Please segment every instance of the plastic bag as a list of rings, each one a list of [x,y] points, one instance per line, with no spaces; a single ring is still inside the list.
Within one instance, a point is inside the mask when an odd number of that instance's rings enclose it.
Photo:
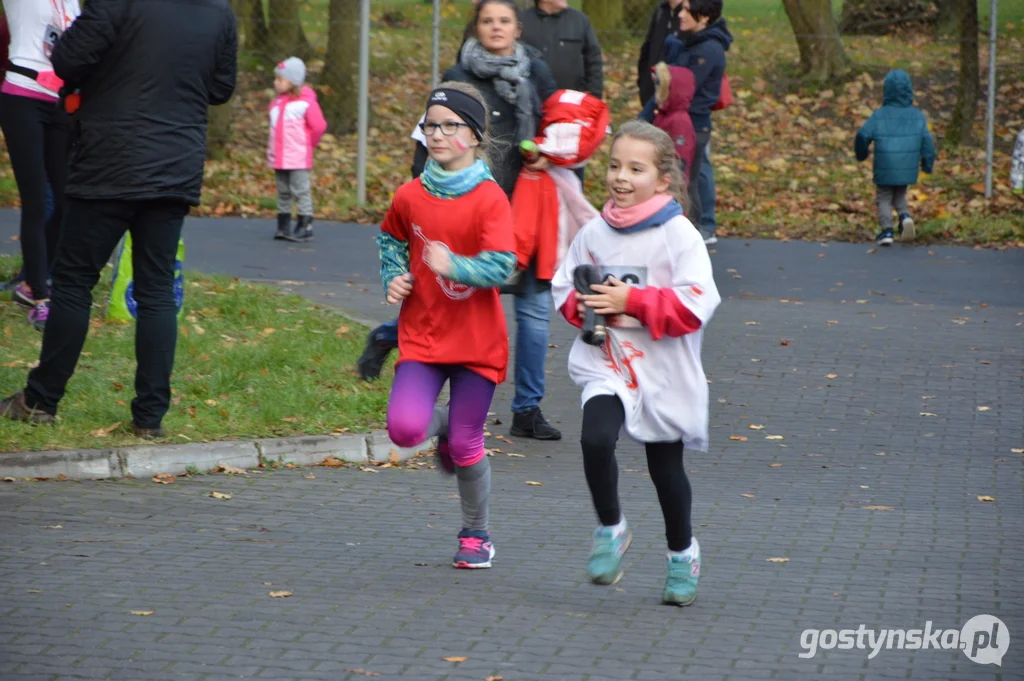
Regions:
[[[106,316],[107,320],[134,321],[138,315],[137,304],[133,295],[134,285],[132,262],[132,243],[130,234],[126,234],[123,245],[115,262],[114,275]],[[184,283],[183,266],[185,254],[184,240],[180,239],[178,245],[174,268],[174,298],[178,318],[182,319],[184,308]]]

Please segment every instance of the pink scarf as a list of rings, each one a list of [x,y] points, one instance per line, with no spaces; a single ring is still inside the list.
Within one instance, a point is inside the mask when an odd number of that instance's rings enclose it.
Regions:
[[[649,199],[629,208],[618,208],[610,198],[603,208],[601,216],[612,228],[623,229],[636,225],[652,217],[674,199],[670,194],[656,194]]]

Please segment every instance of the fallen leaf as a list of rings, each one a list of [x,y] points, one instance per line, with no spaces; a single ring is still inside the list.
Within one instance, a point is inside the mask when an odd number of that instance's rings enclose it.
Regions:
[[[363,466],[365,467],[360,467],[359,470],[363,472],[368,472],[377,473],[379,472],[376,468]]]
[[[29,593],[42,593],[42,591],[37,589],[30,589],[26,592]]]
[[[378,672],[366,670],[359,668],[346,668],[345,671],[347,672],[365,676],[374,677],[380,676],[380,673]]]
[[[767,440],[783,440],[785,436],[777,435],[769,435],[764,438]]]
[[[392,464],[399,464],[403,461],[400,455],[395,449],[391,449],[389,453],[388,461]]]
[[[527,458],[522,454],[509,452],[507,455],[508,457],[519,458]]]
[[[867,485],[860,485],[860,488],[863,489],[869,489],[869,486]]]
[[[759,322],[755,321],[747,321],[744,323],[745,325],[754,326],[759,325]]]
[[[886,455],[885,452],[879,452],[874,455],[876,456],[884,456]]]
[[[880,505],[869,505],[867,506],[863,506],[860,508],[867,510],[879,510],[890,511],[895,510],[893,507]]]
[[[107,427],[96,429],[90,432],[90,436],[97,438],[102,438],[106,437],[114,430],[119,426],[120,426],[122,422],[117,422]]]
[[[211,399],[207,399],[204,403],[208,406],[212,407],[217,406],[217,402],[215,400]]]
[[[441,658],[445,661],[455,663],[460,663],[465,661],[469,658],[465,656],[448,656]]]
[[[64,525],[58,524],[55,525],[43,526],[42,525],[43,529],[62,529]]]
[[[929,412],[920,412],[919,416],[926,417],[933,417],[937,416],[937,414]]]
[[[175,476],[165,473],[161,473],[153,476],[152,479],[153,482],[161,484],[171,484],[175,482]]]
[[[308,474],[310,475],[306,475],[302,476],[306,479],[310,479],[311,480],[316,478],[316,476],[312,474]]]
[[[490,676],[486,676],[484,681],[504,681],[504,677],[499,675],[494,675]]]
[[[16,482],[16,478],[7,476],[9,477],[4,477],[3,480],[5,482]]]
[[[346,326],[342,326],[335,330],[335,334],[339,336],[345,335],[346,334],[350,331],[350,327]]]
[[[781,339],[780,342],[780,346],[789,346],[791,342],[789,339]]]
[[[777,467],[781,467],[784,465],[781,463],[771,463],[773,464],[769,464],[769,466],[774,468]]]
[[[226,500],[231,499],[233,495],[228,493],[222,493],[214,491],[210,491],[210,496],[216,499]]]
[[[249,472],[246,469],[233,466],[226,464],[219,464],[216,470],[228,474],[245,475]]]
[[[784,557],[771,557],[767,559],[766,558],[767,562],[778,563],[787,563],[791,559]]]
[[[292,596],[294,592],[288,591],[271,591],[268,595],[272,598],[284,598]]]
[[[534,481],[526,481],[525,485],[526,484],[532,486],[543,486],[543,483]]]
[[[1012,448],[1011,451],[1012,453],[1023,454],[1024,454],[1024,448]]]
[[[729,440],[734,441],[747,441],[748,439],[747,437],[743,436],[730,436]]]
[[[747,498],[755,498],[755,495],[750,493],[741,493],[741,496]]]
[[[332,455],[329,455],[322,461],[320,465],[326,467],[340,467],[344,466],[344,462],[338,459]]]
[[[763,425],[754,424],[750,424],[749,423],[748,428],[752,430],[762,430],[766,427]]]
[[[978,406],[976,411],[982,412],[986,412],[991,410],[991,408],[987,406]]]
[[[285,417],[281,419],[281,421],[291,423],[297,422],[301,420],[301,418],[299,417]]]
[[[830,379],[834,379],[837,378],[837,374],[833,373],[831,373],[826,375],[826,378]]]
[[[980,501],[985,502],[995,502],[997,498],[987,495],[977,495],[977,499]]]
[[[132,610],[129,614],[140,616],[148,616],[154,614],[156,610]]]

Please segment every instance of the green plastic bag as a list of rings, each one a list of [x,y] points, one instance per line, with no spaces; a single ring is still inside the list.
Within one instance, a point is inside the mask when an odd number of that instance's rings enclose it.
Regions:
[[[130,234],[126,234],[123,245],[115,262],[114,277],[106,315],[107,320],[117,320],[129,322],[137,319],[137,304],[133,295],[134,287],[132,263],[132,243]],[[183,266],[185,254],[184,239],[179,240],[174,268],[174,297],[178,319],[182,318],[184,310],[184,285]]]

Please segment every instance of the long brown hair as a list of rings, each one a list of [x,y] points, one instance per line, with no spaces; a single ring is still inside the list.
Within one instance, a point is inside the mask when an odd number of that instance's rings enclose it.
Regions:
[[[671,138],[666,132],[645,121],[639,120],[632,120],[621,126],[612,138],[612,147],[622,136],[650,143],[654,148],[655,153],[654,162],[660,176],[668,175],[671,179],[667,192],[674,197],[683,209],[684,215],[688,215],[690,211],[690,203],[685,180],[680,165],[680,161]]]

